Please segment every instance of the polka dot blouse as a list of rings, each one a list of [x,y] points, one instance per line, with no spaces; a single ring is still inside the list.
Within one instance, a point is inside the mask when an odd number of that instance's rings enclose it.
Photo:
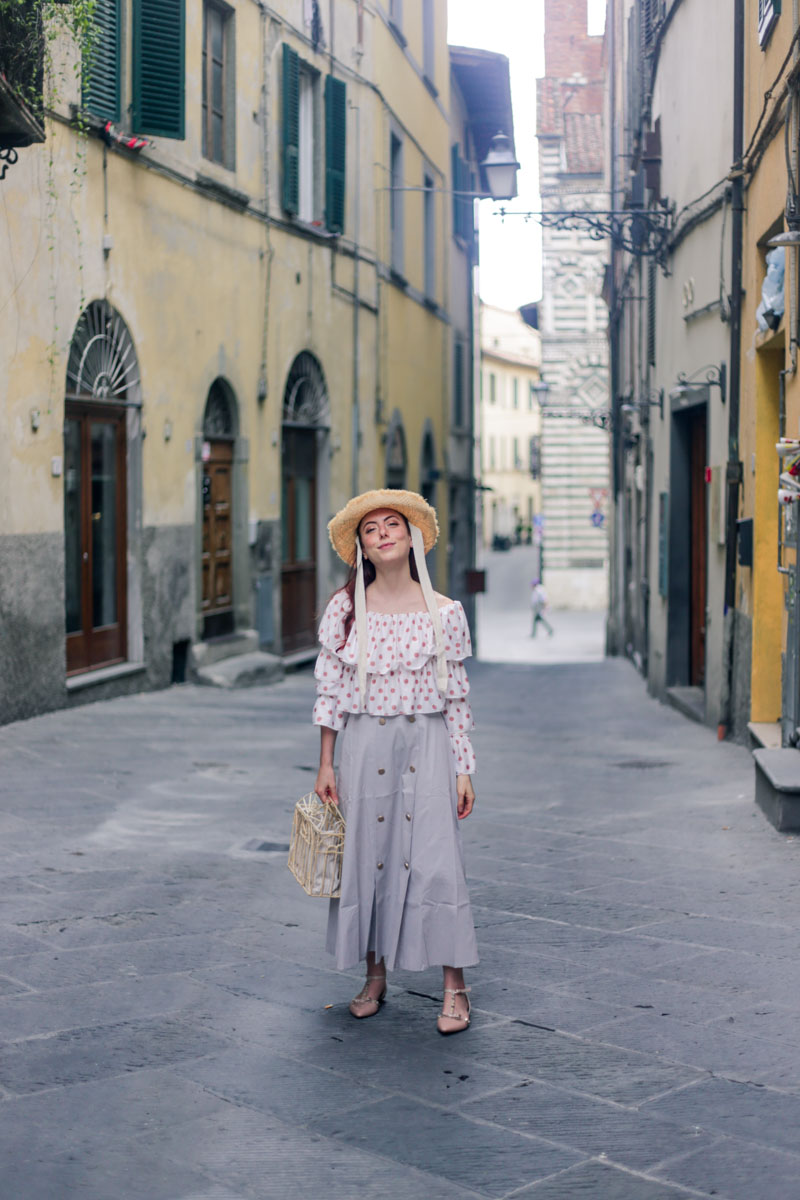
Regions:
[[[355,621],[345,643],[343,626],[351,604],[345,593],[339,592],[332,597],[321,620],[318,637],[322,647],[315,668],[317,698],[313,712],[313,724],[341,730],[349,713],[363,711],[376,716],[410,715],[420,713],[443,713],[448,728],[456,773],[473,774],[476,762],[468,733],[474,726],[468,698],[469,686],[464,660],[472,654],[470,634],[463,607],[457,600],[439,608],[448,670],[447,690],[443,696],[437,689],[434,631],[428,612],[390,614],[367,613],[368,637],[366,703],[362,710],[357,674],[358,648]]]

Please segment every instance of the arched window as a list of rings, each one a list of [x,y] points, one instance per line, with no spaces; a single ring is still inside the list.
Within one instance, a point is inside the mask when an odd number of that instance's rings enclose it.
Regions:
[[[217,439],[232,440],[236,433],[236,403],[232,390],[225,380],[218,378],[211,385],[206,402],[203,421],[203,435],[205,439]]]
[[[318,360],[309,351],[302,351],[294,360],[288,376],[284,392],[283,418],[284,424],[318,427],[328,427],[330,409],[328,392],[325,378]]]
[[[127,410],[138,405],[139,372],[134,346],[123,318],[104,299],[91,302],[79,318],[69,350],[65,391],[64,458],[65,587],[67,670],[70,674],[123,661],[127,654]]]

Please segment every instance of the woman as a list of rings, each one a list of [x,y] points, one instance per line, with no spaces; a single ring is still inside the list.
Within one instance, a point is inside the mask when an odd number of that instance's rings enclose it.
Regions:
[[[444,967],[444,1004],[436,1025],[442,1035],[467,1029],[470,1009],[462,968],[478,964],[475,934],[466,886],[458,822],[471,814],[475,798],[471,780],[474,758],[468,734],[472,724],[464,660],[472,651],[463,606],[433,592],[424,557],[439,537],[435,510],[417,493],[385,489],[367,492],[350,501],[328,524],[332,547],[351,568],[350,580],[331,598],[319,627],[320,652],[315,671],[318,695],[312,720],[321,727],[320,766],[315,790],[324,802],[340,803],[347,823],[340,899],[330,902],[328,948],[343,970],[366,958],[367,976],[363,989],[349,1004],[352,1015],[361,1019],[377,1014],[386,994],[386,969],[423,970],[435,964]],[[333,764],[337,731],[344,731],[338,785]]]

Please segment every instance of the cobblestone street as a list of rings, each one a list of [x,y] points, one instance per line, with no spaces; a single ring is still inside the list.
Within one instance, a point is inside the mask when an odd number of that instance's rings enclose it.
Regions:
[[[312,785],[318,742],[308,719],[313,687],[309,671],[271,687],[231,693],[185,687],[53,714],[0,730],[2,865],[0,976],[1,1195],[16,1200],[244,1200],[248,1198],[469,1197],[643,1200],[712,1195],[737,1200],[793,1200],[800,1175],[800,1022],[797,911],[798,841],[776,833],[753,806],[751,756],[649,699],[632,667],[622,661],[548,666],[473,664],[478,806],[463,831],[482,962],[471,974],[474,1024],[465,1035],[443,1040],[434,1031],[440,973],[392,976],[388,1002],[375,1019],[356,1023],[346,1010],[358,978],[335,973],[323,952],[324,905],[304,897],[284,866],[293,801]]]

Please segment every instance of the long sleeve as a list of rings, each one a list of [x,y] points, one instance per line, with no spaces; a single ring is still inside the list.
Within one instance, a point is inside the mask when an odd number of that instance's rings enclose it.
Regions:
[[[329,603],[320,623],[319,640],[322,646],[315,665],[315,674],[317,698],[313,708],[312,719],[313,724],[341,731],[346,722],[346,711],[342,701],[344,666],[335,648],[344,638],[344,603],[340,594],[336,594]]]
[[[473,774],[476,769],[475,757],[469,733],[474,726],[470,704],[466,698],[448,699],[445,704],[444,716],[450,740],[456,774]]]
[[[475,755],[468,732],[475,727],[468,697],[470,687],[464,661],[472,652],[470,633],[465,613],[461,604],[455,604],[445,630],[445,644],[448,657],[448,685],[443,712],[450,740],[456,774],[474,774],[476,767]]]
[[[313,708],[312,719],[313,724],[327,727],[339,731],[345,726],[345,713],[341,706],[340,686],[342,677],[342,666],[340,660],[324,646],[317,659],[315,670],[317,697]]]

